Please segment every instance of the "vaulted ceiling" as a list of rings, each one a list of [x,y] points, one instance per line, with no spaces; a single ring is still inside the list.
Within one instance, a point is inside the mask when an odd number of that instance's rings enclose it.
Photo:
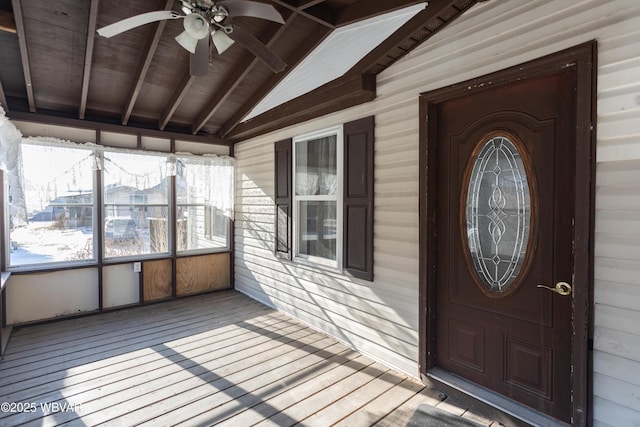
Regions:
[[[0,0],[0,103],[10,118],[54,122],[115,125],[131,132],[158,131],[211,137],[211,141],[238,141],[374,99],[376,95],[376,75],[381,72],[476,3],[476,0],[432,0],[377,46],[366,52],[354,52],[358,59],[346,72],[330,81],[247,119],[249,113],[334,31],[370,18],[382,18],[385,14],[425,2],[404,0],[274,0],[261,2],[273,5],[282,16],[285,24],[249,17],[241,17],[233,19],[287,64],[285,70],[277,73],[237,42],[220,56],[213,49],[206,76],[191,76],[189,69],[189,53],[173,39],[184,30],[182,20],[170,20],[144,25],[111,38],[100,37],[95,30],[136,14],[159,10],[173,10],[182,14],[180,1],[174,0],[55,0]],[[317,71],[329,70],[336,64],[326,61]]]

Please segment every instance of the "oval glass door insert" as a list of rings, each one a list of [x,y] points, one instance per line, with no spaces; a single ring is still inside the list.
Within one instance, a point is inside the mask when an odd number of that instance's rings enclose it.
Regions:
[[[514,137],[501,134],[491,137],[477,149],[469,165],[471,172],[467,171],[468,183],[466,199],[466,229],[468,254],[472,262],[479,283],[486,293],[504,295],[515,284],[525,262],[531,234],[532,212],[531,194],[523,155],[516,145]]]

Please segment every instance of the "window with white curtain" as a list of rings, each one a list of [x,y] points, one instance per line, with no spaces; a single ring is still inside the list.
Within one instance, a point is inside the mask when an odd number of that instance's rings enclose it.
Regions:
[[[293,139],[294,161],[293,179],[295,190],[293,196],[295,257],[326,266],[340,268],[341,251],[341,229],[342,203],[338,203],[342,198],[342,127],[337,127]]]
[[[375,116],[368,116],[328,129],[294,138],[283,139],[274,143],[274,255],[279,259],[323,267],[348,274],[356,278],[373,281],[374,193],[374,164]]]
[[[184,154],[177,154],[175,158],[176,168],[176,189],[177,211],[176,225],[177,235],[177,253],[199,252],[211,249],[222,249],[230,247],[229,239],[231,219],[232,215],[234,159],[228,157],[210,156],[195,156]]]

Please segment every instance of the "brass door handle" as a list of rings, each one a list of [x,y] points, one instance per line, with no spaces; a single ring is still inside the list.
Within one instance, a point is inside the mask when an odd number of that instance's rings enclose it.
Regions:
[[[569,283],[561,281],[561,282],[556,283],[555,287],[553,288],[539,284],[536,286],[539,288],[543,288],[549,290],[558,294],[564,296],[570,295],[572,292],[572,287]]]

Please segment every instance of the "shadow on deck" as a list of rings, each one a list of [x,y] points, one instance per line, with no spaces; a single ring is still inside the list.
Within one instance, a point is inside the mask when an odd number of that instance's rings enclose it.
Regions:
[[[306,426],[378,426],[431,425],[424,419],[425,408],[436,407],[439,415],[457,417],[461,425],[498,425],[411,378],[388,368],[358,353],[339,342],[282,313],[273,310],[235,291],[217,293],[19,329],[14,332],[0,367],[0,402],[5,402],[0,413],[0,425],[104,425],[115,426],[151,425]]]

